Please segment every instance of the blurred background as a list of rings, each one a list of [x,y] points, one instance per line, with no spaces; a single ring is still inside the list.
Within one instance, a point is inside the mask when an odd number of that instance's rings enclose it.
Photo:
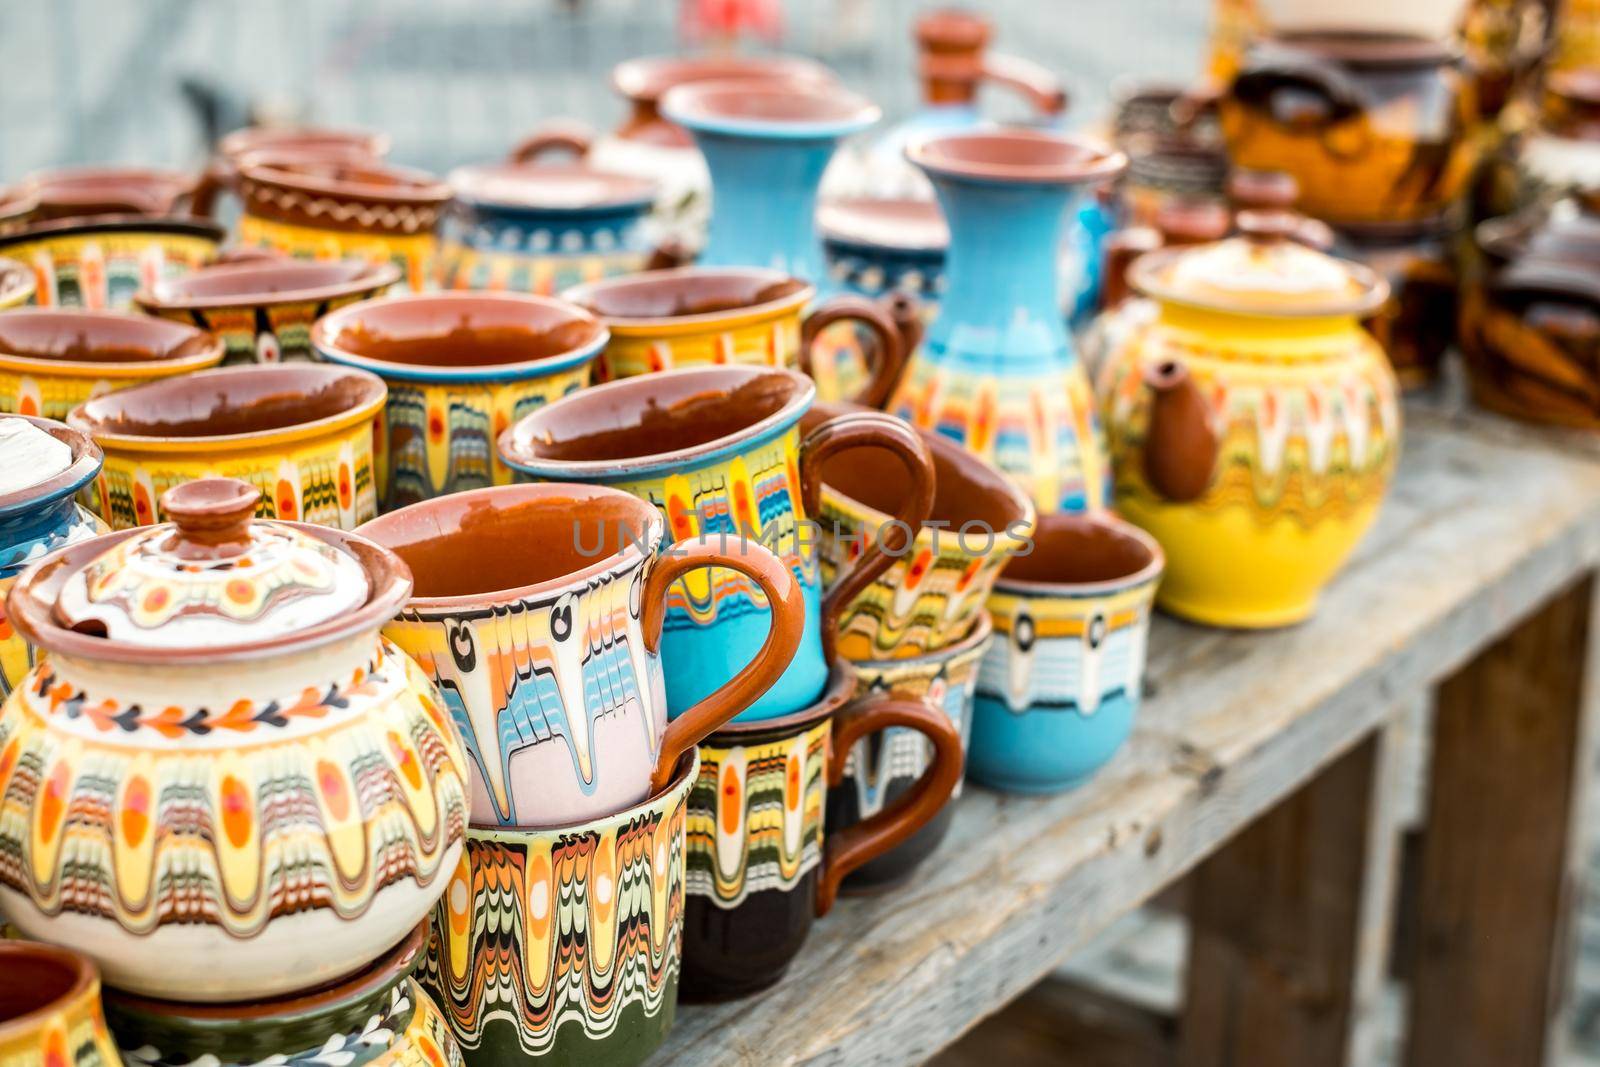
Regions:
[[[461,162],[499,158],[516,139],[544,120],[570,116],[608,130],[625,112],[606,82],[609,69],[624,58],[691,47],[772,48],[814,55],[883,106],[889,120],[908,113],[918,100],[911,28],[916,12],[935,5],[917,0],[176,0],[0,0],[0,70],[7,72],[0,90],[0,180],[10,181],[38,168],[90,162],[199,165],[215,135],[257,120],[376,128],[393,135],[395,161],[441,172]],[[1064,78],[1074,98],[1068,118],[1078,125],[1103,116],[1113,80],[1124,74],[1187,81],[1198,72],[1211,4],[1204,0],[968,0],[995,20],[994,48],[1039,61]],[[999,91],[987,103],[997,119],[1021,114],[1022,104]]]

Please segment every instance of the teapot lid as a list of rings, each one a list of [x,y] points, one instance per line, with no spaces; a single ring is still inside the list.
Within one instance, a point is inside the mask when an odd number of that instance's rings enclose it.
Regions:
[[[1303,224],[1302,216],[1286,211],[1242,211],[1237,217],[1238,236],[1202,245],[1158,251],[1138,258],[1128,272],[1132,286],[1158,301],[1230,313],[1276,317],[1299,317],[1364,315],[1388,299],[1388,284],[1371,269],[1319,251],[1293,239]]]
[[[361,560],[337,545],[311,535],[304,527],[276,521],[252,521],[260,490],[236,478],[207,478],[178,485],[163,494],[161,503],[174,522],[141,529],[100,552],[64,578],[51,611],[56,625],[80,633],[151,649],[193,649],[234,646],[283,638],[355,612],[369,600],[373,584]]]

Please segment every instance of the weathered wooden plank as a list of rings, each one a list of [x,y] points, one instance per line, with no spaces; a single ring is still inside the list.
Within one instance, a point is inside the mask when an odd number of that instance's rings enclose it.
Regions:
[[[1050,977],[1038,984],[996,1014],[983,1021],[958,1042],[931,1061],[930,1067],[1043,1067],[1047,1065],[1080,1064],[1096,1067],[1175,1067],[1176,1020],[1168,1014],[1133,1005],[1074,983]]]
[[[1553,1023],[1564,998],[1570,913],[1575,901],[1577,860],[1570,846],[1587,751],[1585,682],[1595,581],[1588,575],[1448,679],[1438,690],[1430,793],[1415,916],[1419,927],[1411,975],[1407,1059],[1413,1067],[1493,1067],[1556,1062]]]
[[[1033,983],[1067,952],[1188,870],[1232,834],[1366,736],[1398,701],[1445,676],[1600,559],[1600,465],[1594,457],[1497,420],[1410,408],[1407,454],[1394,492],[1373,535],[1328,593],[1315,620],[1271,635],[1224,634],[1161,619],[1152,635],[1152,693],[1130,747],[1089,787],[1055,799],[1022,799],[969,788],[960,801],[948,841],[911,884],[884,898],[845,901],[818,927],[785,981],[762,996],[734,1004],[685,1009],[659,1061],[686,1064],[918,1064]]]

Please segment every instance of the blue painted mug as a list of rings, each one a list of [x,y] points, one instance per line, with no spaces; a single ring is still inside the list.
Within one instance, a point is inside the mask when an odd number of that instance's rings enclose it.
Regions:
[[[802,438],[799,421],[814,400],[815,386],[804,374],[781,368],[728,365],[687,368],[640,376],[586,389],[557,401],[519,421],[499,439],[499,452],[506,465],[535,480],[608,484],[650,501],[664,514],[670,535],[677,539],[707,535],[728,540],[757,539],[790,565],[803,590],[807,621],[800,648],[782,679],[734,721],[750,722],[783,716],[816,703],[827,683],[840,611],[895,562],[894,531],[863,546],[853,565],[823,596],[818,558],[819,537],[803,506],[803,484],[820,480],[821,463],[830,456],[859,447],[888,449],[907,469],[907,487],[897,519],[917,530],[933,506],[933,472],[927,447],[905,422],[876,412],[855,412],[822,423]],[[753,654],[766,630],[767,600],[749,581],[723,567],[688,574],[668,598],[663,650],[669,713],[675,717],[719,686]]]

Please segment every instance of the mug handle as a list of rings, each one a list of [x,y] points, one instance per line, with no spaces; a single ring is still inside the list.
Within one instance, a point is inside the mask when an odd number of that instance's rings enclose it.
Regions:
[[[816,916],[824,916],[835,902],[841,882],[851,872],[904,842],[936,816],[949,800],[964,770],[960,731],[943,711],[921,700],[876,693],[847,706],[835,714],[831,734],[828,773],[829,789],[841,786],[849,753],[859,739],[891,727],[905,727],[923,734],[934,746],[934,759],[912,787],[881,810],[858,823],[828,833],[816,896]]]
[[[593,144],[594,135],[586,126],[575,122],[555,121],[542,126],[514,146],[508,156],[508,162],[527,163],[547,153],[566,151],[581,159],[587,156]]]
[[[687,539],[670,546],[655,563],[643,589],[642,626],[646,652],[658,653],[666,612],[666,601],[671,584],[687,572],[714,565],[736,570],[758,583],[772,608],[771,623],[765,642],[755,657],[721,687],[668,723],[650,783],[651,795],[670,785],[682,755],[745,709],[770,688],[787,669],[798,648],[805,626],[805,608],[801,587],[788,566],[764,547],[749,542],[736,554],[715,546],[709,534],[696,539]]]
[[[207,166],[189,194],[189,214],[198,218],[213,219],[218,199],[231,185],[234,172],[232,165],[219,157]]]
[[[812,368],[811,349],[820,331],[835,322],[854,321],[866,326],[875,337],[877,356],[866,384],[853,401],[868,407],[880,408],[887,402],[904,366],[906,349],[900,329],[888,313],[871,300],[854,294],[840,294],[825,300],[806,317],[803,323],[799,359],[800,369],[809,376]]]
[[[910,485],[893,520],[910,528],[913,538],[932,511],[935,489],[935,477],[931,454],[917,431],[902,419],[878,412],[861,411],[838,416],[814,428],[801,443],[799,457],[801,504],[807,516],[819,515],[822,489],[821,465],[829,456],[856,447],[881,447],[893,453],[905,468]],[[830,664],[835,660],[839,618],[845,607],[892,566],[898,554],[910,548],[903,533],[897,528],[894,546],[887,545],[884,530],[874,537],[853,568],[836,576],[833,586],[823,598],[821,616],[824,657]]]

